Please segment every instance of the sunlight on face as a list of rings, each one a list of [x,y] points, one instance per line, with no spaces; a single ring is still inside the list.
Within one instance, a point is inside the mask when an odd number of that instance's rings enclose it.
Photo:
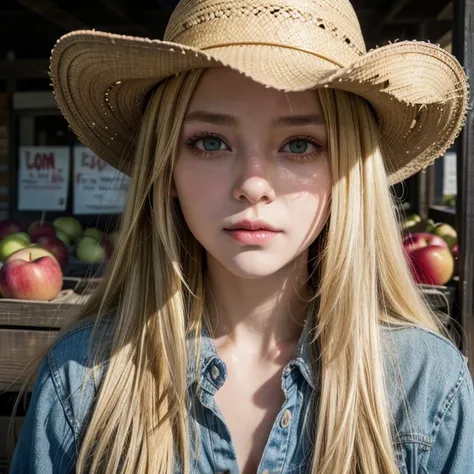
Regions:
[[[179,155],[173,174],[177,194],[186,222],[195,237],[207,251],[208,255],[233,274],[246,278],[257,278],[273,274],[289,264],[306,250],[319,234],[327,219],[331,189],[331,179],[328,155],[327,132],[317,94],[313,91],[286,93],[267,88],[229,69],[208,69],[203,75],[191,101],[182,130]]]

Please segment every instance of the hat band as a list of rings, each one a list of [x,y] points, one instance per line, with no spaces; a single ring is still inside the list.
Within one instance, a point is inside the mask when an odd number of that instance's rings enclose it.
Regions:
[[[312,50],[303,49],[298,47],[279,44],[272,43],[250,42],[241,42],[237,43],[225,43],[206,46],[198,49],[203,51],[216,49],[221,48],[233,47],[246,46],[264,46],[275,47],[281,49],[286,49],[293,50],[305,53],[310,54],[330,63],[339,68],[343,68],[344,65],[336,61],[318,53]]]

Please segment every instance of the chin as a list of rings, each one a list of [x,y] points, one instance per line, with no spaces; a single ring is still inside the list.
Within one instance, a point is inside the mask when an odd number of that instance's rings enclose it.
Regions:
[[[248,251],[235,256],[231,260],[224,259],[220,259],[221,265],[225,266],[229,272],[241,278],[252,279],[257,279],[269,276],[277,272],[290,263],[291,259],[287,260],[280,254],[277,258],[274,254],[258,255],[258,251]]]

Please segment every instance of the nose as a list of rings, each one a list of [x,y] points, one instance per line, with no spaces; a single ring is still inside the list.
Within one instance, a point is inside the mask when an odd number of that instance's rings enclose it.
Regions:
[[[232,194],[235,200],[246,201],[253,205],[259,202],[272,202],[275,198],[275,190],[271,182],[272,170],[272,164],[262,157],[255,157],[251,158],[242,158],[240,161],[238,176],[234,185]]]

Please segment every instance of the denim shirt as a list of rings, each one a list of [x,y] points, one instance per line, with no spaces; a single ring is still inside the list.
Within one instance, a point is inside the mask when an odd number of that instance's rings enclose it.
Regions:
[[[381,328],[390,412],[398,432],[393,445],[400,474],[474,474],[474,399],[473,384],[465,358],[451,342],[428,330],[417,328]],[[94,322],[80,323],[57,341],[43,362],[36,380],[30,404],[11,465],[11,474],[46,473],[64,474],[73,472],[81,439],[98,390],[92,381],[84,386],[82,382],[88,367],[88,347]],[[284,368],[281,379],[285,400],[275,420],[258,468],[258,474],[306,474],[310,472],[313,442],[305,425],[310,396],[317,394],[309,365],[307,335],[304,331],[290,363]],[[226,366],[218,356],[213,343],[207,334],[201,336],[202,350],[198,377],[202,388],[192,400],[192,409],[189,413],[191,440],[196,439],[200,445],[197,459],[192,459],[192,473],[218,473],[237,474],[239,470],[230,433],[213,396],[226,380]],[[188,370],[188,388],[192,389],[197,378],[191,363]],[[180,470],[177,463],[174,473],[179,474]]]

